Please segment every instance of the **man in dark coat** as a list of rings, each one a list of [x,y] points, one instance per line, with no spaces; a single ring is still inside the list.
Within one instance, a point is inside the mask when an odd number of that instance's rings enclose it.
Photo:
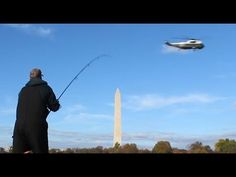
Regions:
[[[34,68],[30,73],[30,80],[21,90],[18,97],[18,101],[16,113],[16,120],[13,135],[13,152],[18,153],[23,153],[28,151],[32,151],[34,153],[48,153],[48,125],[46,120],[49,113],[51,111],[55,112],[61,107],[51,87],[47,83],[46,81],[42,80],[42,74],[40,69]]]

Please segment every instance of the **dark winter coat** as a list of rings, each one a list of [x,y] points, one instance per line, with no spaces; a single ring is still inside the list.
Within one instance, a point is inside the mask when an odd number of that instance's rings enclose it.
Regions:
[[[19,150],[15,150],[19,152],[21,148],[17,147],[19,143],[24,142],[25,149],[39,149],[35,151],[41,151],[39,146],[44,146],[44,150],[48,147],[47,130],[48,126],[46,121],[49,111],[50,110],[55,112],[59,109],[60,105],[56,98],[54,93],[51,87],[47,83],[47,82],[37,78],[33,78],[22,88],[19,94],[17,108],[16,116],[16,120],[13,137],[13,149],[15,144],[15,148]]]

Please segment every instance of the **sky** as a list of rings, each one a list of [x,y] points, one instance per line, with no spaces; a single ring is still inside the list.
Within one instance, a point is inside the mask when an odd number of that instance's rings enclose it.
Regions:
[[[0,24],[0,56],[1,60],[0,71],[0,147],[7,148],[12,145],[12,134],[16,117],[16,110],[18,95],[21,88],[28,82],[30,69],[37,67],[41,69],[44,75],[43,80],[47,81],[58,97],[73,78],[90,60],[101,55],[108,55],[97,60],[84,70],[68,89],[60,99],[61,109],[57,112],[51,112],[47,119],[49,127],[48,131],[49,139],[49,148],[66,148],[70,147],[87,148],[99,146],[112,147],[113,141],[114,117],[114,104],[115,92],[118,87],[121,93],[122,121],[122,144],[134,143],[140,148],[152,149],[158,141],[169,141],[172,147],[187,149],[191,143],[199,141],[206,145],[210,145],[214,150],[214,144],[220,139],[236,139],[236,50],[235,46],[236,34],[236,24],[231,24]],[[194,38],[201,39],[206,46],[201,50],[178,50],[164,45],[165,41],[175,42],[187,40],[185,38]]]

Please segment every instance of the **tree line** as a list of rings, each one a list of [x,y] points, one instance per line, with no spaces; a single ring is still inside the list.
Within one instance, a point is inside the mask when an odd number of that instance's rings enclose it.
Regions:
[[[133,143],[121,145],[117,142],[114,147],[105,148],[101,146],[99,146],[91,148],[65,148],[67,149],[51,148],[48,153],[236,153],[236,142],[235,140],[225,139],[219,139],[217,143],[214,145],[214,149],[213,149],[208,145],[203,145],[201,142],[197,141],[189,145],[187,149],[182,149],[171,147],[171,144],[167,141],[161,141],[157,142],[151,150],[147,149],[139,149],[136,144]],[[0,147],[0,153],[12,153],[12,146],[7,149]]]

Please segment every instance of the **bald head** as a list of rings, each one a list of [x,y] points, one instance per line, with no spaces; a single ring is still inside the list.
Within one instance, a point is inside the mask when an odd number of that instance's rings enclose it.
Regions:
[[[38,78],[42,79],[42,75],[43,77],[41,70],[37,68],[35,68],[31,70],[30,75],[30,79],[34,78]]]

